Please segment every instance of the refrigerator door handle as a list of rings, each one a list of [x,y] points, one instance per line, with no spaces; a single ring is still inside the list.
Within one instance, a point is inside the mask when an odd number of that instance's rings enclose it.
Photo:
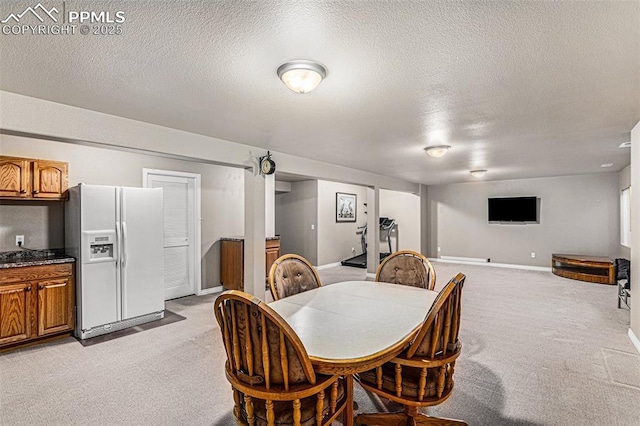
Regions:
[[[127,229],[126,222],[122,221],[122,233],[121,256],[121,276],[121,306],[122,318],[124,319],[127,314],[128,316],[127,290],[126,268],[127,258],[127,252],[126,248],[127,242]]]
[[[122,221],[122,237],[121,254],[121,258],[122,260],[121,265],[123,269],[126,267],[127,257],[126,247],[127,241],[127,229],[126,222]]]
[[[123,278],[122,269],[122,239],[121,222],[116,222],[116,242],[117,250],[118,254],[116,262],[116,299],[120,302],[122,299],[122,294],[121,287]],[[118,321],[122,320],[122,312],[121,303],[117,303],[117,319]]]

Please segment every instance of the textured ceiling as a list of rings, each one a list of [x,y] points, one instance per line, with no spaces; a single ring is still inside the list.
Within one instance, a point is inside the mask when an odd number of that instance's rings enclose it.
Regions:
[[[66,1],[66,9],[124,10],[123,36],[30,36],[0,35],[0,89],[157,124],[427,184],[470,181],[469,169],[490,169],[484,180],[594,173],[621,169],[630,163],[629,150],[617,148],[640,117],[640,1],[581,2],[384,2],[380,1],[302,2],[223,1],[209,2],[85,2]],[[292,93],[277,79],[276,68],[291,59],[313,59],[328,67],[328,77],[315,91],[305,96]],[[427,156],[422,148],[435,144],[451,144],[450,154],[438,160]],[[0,20],[31,5],[25,1],[0,3]],[[611,169],[601,169],[601,163],[614,163]],[[49,7],[63,2],[42,2]]]

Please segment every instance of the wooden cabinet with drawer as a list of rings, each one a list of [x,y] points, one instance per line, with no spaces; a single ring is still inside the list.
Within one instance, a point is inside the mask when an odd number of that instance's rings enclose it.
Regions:
[[[75,308],[73,263],[31,266],[0,269],[0,350],[13,346],[63,334],[70,335],[74,329],[74,312]]]
[[[244,290],[244,241],[240,238],[226,238],[221,240],[221,267],[220,280],[225,290]],[[265,257],[266,262],[265,281],[268,279],[268,274],[272,264],[280,255],[280,242],[279,238],[270,238],[266,240]]]
[[[68,163],[64,162],[14,157],[0,156],[0,198],[21,199],[47,199],[58,200],[65,199],[68,186]]]

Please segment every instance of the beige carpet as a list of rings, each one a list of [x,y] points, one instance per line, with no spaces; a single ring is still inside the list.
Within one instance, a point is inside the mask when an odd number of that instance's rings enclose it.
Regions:
[[[462,353],[456,369],[456,388],[449,401],[428,411],[433,415],[463,419],[473,425],[640,425],[640,357],[627,337],[629,312],[616,307],[616,290],[614,286],[583,283],[554,276],[550,273],[442,263],[434,263],[438,278],[438,289],[459,270],[468,275],[463,296]],[[212,296],[186,298],[168,302],[167,308],[188,319],[87,347],[70,338],[0,355],[0,425],[233,425],[231,392],[223,373],[224,353],[212,310]],[[364,277],[364,271],[338,267],[319,272],[324,283]],[[384,409],[378,400],[357,389],[356,396],[361,411]]]

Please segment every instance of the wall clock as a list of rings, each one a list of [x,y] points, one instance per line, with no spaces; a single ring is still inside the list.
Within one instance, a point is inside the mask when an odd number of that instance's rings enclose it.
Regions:
[[[262,174],[267,175],[273,174],[276,170],[276,166],[275,162],[271,159],[271,155],[269,151],[265,157],[261,157],[260,167]]]

